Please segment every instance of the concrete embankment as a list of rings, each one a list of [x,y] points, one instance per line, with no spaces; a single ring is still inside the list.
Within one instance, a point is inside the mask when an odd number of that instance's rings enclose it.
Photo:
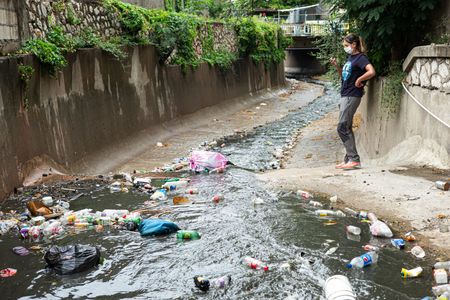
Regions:
[[[177,66],[166,66],[159,64],[155,49],[150,46],[130,48],[128,58],[123,61],[118,61],[99,50],[93,49],[80,50],[68,56],[69,65],[55,78],[50,77],[45,67],[39,64],[37,60],[31,56],[17,58],[11,57],[0,58],[0,143],[0,199],[22,184],[25,177],[40,164],[48,165],[67,172],[88,169],[86,158],[124,141],[131,136],[144,129],[197,111],[203,108],[274,88],[281,87],[285,84],[283,65],[274,65],[267,69],[248,60],[238,60],[229,71],[223,71],[205,64],[200,65],[197,69],[184,72]],[[19,78],[18,67],[20,63],[31,65],[36,70],[26,89],[23,81]],[[108,161],[108,157],[103,157],[104,161]]]

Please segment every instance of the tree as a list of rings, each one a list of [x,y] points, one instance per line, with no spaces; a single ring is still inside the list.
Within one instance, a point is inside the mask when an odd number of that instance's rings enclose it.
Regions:
[[[341,21],[348,22],[353,25],[358,33],[365,39],[371,60],[377,70],[384,71],[388,69],[389,62],[404,59],[411,49],[424,41],[431,14],[440,0],[366,0],[362,1],[348,0],[324,0],[325,3],[331,5],[333,11],[337,11],[342,8],[345,12]]]

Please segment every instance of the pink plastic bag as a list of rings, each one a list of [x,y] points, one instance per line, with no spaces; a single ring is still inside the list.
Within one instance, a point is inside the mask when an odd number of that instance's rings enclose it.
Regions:
[[[200,172],[206,169],[211,170],[219,168],[225,168],[229,160],[223,155],[217,152],[205,151],[193,151],[190,158],[190,166],[191,170]]]

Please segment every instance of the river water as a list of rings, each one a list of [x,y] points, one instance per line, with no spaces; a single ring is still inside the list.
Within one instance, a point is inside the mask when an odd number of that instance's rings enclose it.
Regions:
[[[219,193],[225,196],[225,200],[217,204],[194,204],[187,206],[171,206],[171,200],[156,205],[172,209],[162,217],[177,223],[180,228],[199,231],[202,235],[201,240],[178,242],[174,236],[143,238],[136,232],[108,229],[101,232],[89,230],[72,233],[52,243],[60,245],[79,243],[99,246],[105,261],[103,265],[84,273],[67,276],[59,276],[46,270],[42,252],[20,257],[11,252],[12,247],[22,245],[26,247],[35,244],[18,238],[14,231],[0,237],[1,268],[12,267],[19,271],[14,277],[0,279],[1,299],[89,299],[315,299],[323,297],[323,283],[330,275],[341,274],[348,276],[359,299],[418,299],[430,293],[431,285],[430,262],[414,258],[411,254],[388,246],[381,251],[378,263],[362,270],[350,270],[345,267],[348,260],[363,253],[362,246],[366,244],[389,244],[389,240],[372,239],[367,224],[350,217],[335,218],[336,225],[328,226],[329,219],[316,216],[313,208],[294,194],[270,190],[255,178],[255,173],[249,170],[270,169],[273,165],[273,149],[285,146],[294,131],[331,110],[337,105],[337,95],[329,89],[327,94],[303,109],[291,113],[281,120],[258,128],[242,139],[225,138],[226,145],[221,151],[229,156],[233,163],[247,169],[231,168],[223,174],[191,175],[190,187],[199,188],[200,194],[188,197],[194,200],[207,200]],[[73,210],[88,208],[99,210],[111,208],[132,210],[146,207],[147,196],[136,191],[110,194],[107,185],[100,183],[86,186],[92,191],[70,203]],[[227,289],[211,289],[207,294],[195,289],[192,278],[197,275],[212,278],[230,274],[233,282]],[[244,256],[251,256],[266,262],[269,267],[267,272],[250,269],[241,262]],[[420,278],[404,280],[400,276],[400,268],[413,268],[417,266],[425,267],[424,275]],[[350,224],[362,227],[361,240],[349,239],[343,226]],[[7,201],[1,209],[13,208],[11,201]],[[335,253],[324,255],[331,247],[338,247]],[[252,202],[256,198],[261,198],[265,203],[257,205]],[[328,202],[319,198],[326,206]],[[45,248],[49,243],[40,244]]]

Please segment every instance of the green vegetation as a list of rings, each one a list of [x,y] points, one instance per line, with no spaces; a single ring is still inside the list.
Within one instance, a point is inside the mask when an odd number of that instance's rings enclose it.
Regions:
[[[24,86],[25,95],[24,98],[24,108],[27,109],[28,107],[28,95],[27,97],[28,89],[29,81],[30,81],[33,74],[34,74],[34,70],[32,66],[21,64],[19,64],[18,69],[19,77],[22,82],[23,82]]]
[[[396,114],[400,106],[401,97],[403,92],[403,88],[401,84],[406,74],[403,72],[401,63],[393,63],[389,66],[389,70],[383,81],[383,88],[381,98],[381,104],[382,108],[390,114]]]
[[[324,0],[325,3],[331,5],[335,11],[344,8],[345,12],[341,19],[345,22],[354,24],[355,32],[362,36],[365,40],[367,45],[369,58],[374,65],[379,74],[383,74],[387,72],[392,61],[399,61],[405,58],[412,48],[424,42],[423,39],[427,30],[429,30],[429,24],[431,13],[440,0],[371,0],[365,1],[343,0]]]
[[[63,28],[57,25],[52,15],[49,16],[49,22],[52,26],[46,37],[25,41],[20,53],[31,53],[37,56],[42,63],[49,68],[51,74],[54,75],[64,67],[67,63],[64,55],[79,48],[96,47],[108,52],[118,59],[122,59],[126,57],[123,46],[145,45],[150,44],[154,45],[158,53],[160,62],[180,65],[184,71],[188,67],[197,67],[202,61],[225,70],[231,67],[233,63],[238,57],[250,56],[255,62],[263,62],[267,68],[271,63],[280,63],[284,58],[284,49],[292,41],[283,35],[278,25],[263,22],[255,18],[230,18],[220,21],[224,26],[235,32],[238,42],[238,53],[233,53],[224,45],[220,46],[215,44],[213,32],[214,20],[193,14],[163,10],[147,9],[122,2],[118,0],[103,0],[103,5],[109,12],[117,15],[122,29],[121,36],[106,39],[101,37],[88,28],[84,28],[75,35],[66,35]],[[53,3],[54,11],[67,9],[69,23],[76,24],[80,22],[70,3],[61,0]],[[184,3],[196,11],[202,7],[193,5],[201,2],[188,1]],[[209,4],[214,1],[202,1]],[[202,49],[195,49],[200,45]]]

